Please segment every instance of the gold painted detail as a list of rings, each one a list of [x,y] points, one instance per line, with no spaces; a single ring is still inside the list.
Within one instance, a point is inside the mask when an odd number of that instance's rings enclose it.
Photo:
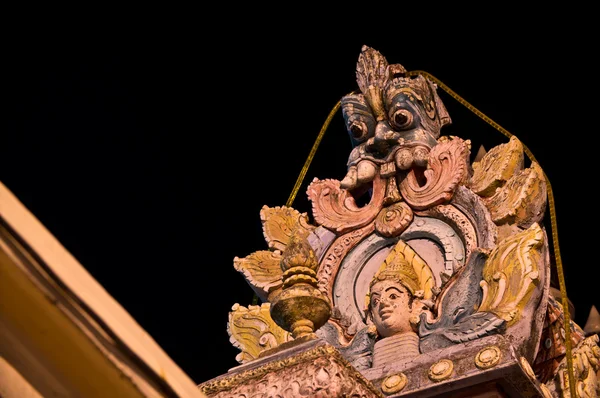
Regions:
[[[268,294],[282,287],[282,270],[280,265],[281,259],[281,252],[277,250],[275,251],[262,250],[255,252],[244,258],[234,257],[234,267],[238,272],[242,273],[244,277],[256,293],[263,301],[267,301]]]
[[[426,300],[432,300],[433,296],[433,288],[435,285],[435,280],[432,270],[424,260],[407,244],[400,239],[389,253],[381,266],[371,281],[371,286],[378,281],[389,279],[398,281],[408,288],[412,296]],[[366,308],[368,308],[370,300],[369,294],[367,294],[365,302]]]
[[[490,346],[484,348],[478,352],[475,358],[475,363],[478,368],[483,369],[487,369],[491,368],[495,366],[499,363],[501,356],[501,352],[499,348],[495,346]]]
[[[270,250],[263,250],[257,251],[243,258],[234,257],[234,268],[241,273],[257,295],[263,302],[271,300],[271,296],[281,289],[283,284],[283,272],[281,268],[282,253],[287,247],[294,234],[301,238],[306,237],[316,228],[308,223],[307,213],[301,213],[292,208],[283,206],[271,208],[264,205],[260,212],[263,234]]]
[[[314,397],[318,394],[323,397],[350,396],[354,394],[368,398],[373,397],[385,397],[365,377],[347,362],[337,350],[329,345],[317,347],[286,358],[269,362],[261,366],[228,376],[218,378],[199,385],[199,390],[207,396],[215,397],[220,393],[228,393],[222,396],[246,396],[241,394],[252,392],[254,394],[278,393],[282,396]],[[344,380],[341,386],[334,380]]]
[[[408,381],[407,376],[403,373],[399,373],[386,377],[383,381],[381,387],[383,392],[387,395],[396,393],[404,389]]]
[[[513,324],[520,318],[520,313],[526,305],[532,293],[539,282],[539,265],[544,260],[541,254],[544,238],[544,234],[537,222],[528,229],[504,239],[491,253],[483,268],[483,280],[479,283],[483,291],[483,299],[478,311],[492,312],[507,322],[507,327]]]
[[[291,334],[280,327],[272,320],[270,313],[270,303],[264,303],[259,306],[251,305],[246,308],[237,304],[234,305],[229,313],[229,318],[227,326],[227,331],[230,337],[230,341],[235,347],[240,349],[241,353],[236,356],[236,360],[240,363],[246,363],[259,357],[261,352],[275,347],[282,343],[292,340]]]
[[[314,251],[307,240],[302,234],[292,236],[286,249],[282,254],[281,265],[283,272],[283,289],[278,295],[274,297],[271,309],[271,315],[274,321],[282,328],[291,332],[294,338],[309,335],[325,324],[331,315],[332,307],[329,300],[317,287],[316,270],[319,265]]]
[[[523,369],[529,378],[533,380],[537,380],[534,372],[530,364],[525,357],[521,356],[520,359],[520,364]]]
[[[527,228],[534,223],[539,222],[543,219],[547,203],[547,189],[545,176],[540,166],[536,163],[532,163],[531,167],[523,170],[513,176],[502,188],[498,189],[492,197],[483,199],[490,212],[494,223],[498,225],[507,224],[515,224],[522,228]]]
[[[388,63],[381,53],[374,49],[364,45],[357,63],[356,71],[357,83],[369,104],[375,116],[376,120],[380,121],[386,119],[386,112],[382,94],[388,80],[389,73],[388,68]]]
[[[283,206],[271,208],[264,205],[260,212],[260,216],[262,224],[263,234],[268,245],[269,249],[284,251],[287,246],[293,234],[296,233],[302,236],[306,236],[316,228],[309,224],[307,213],[301,213],[292,208]]]
[[[578,398],[596,398],[600,396],[600,347],[599,342],[600,338],[596,333],[584,339],[573,351],[573,365],[575,388]],[[546,383],[549,388],[559,393],[559,397],[564,398],[570,398],[569,380],[567,372],[567,363],[565,357],[560,364],[554,380]]]
[[[512,136],[508,143],[501,144],[493,148],[484,155],[481,160],[472,164],[473,174],[468,184],[471,189],[480,196],[485,197],[492,196],[498,188],[502,187],[510,178],[523,168],[524,156],[522,143],[517,137]]]
[[[390,177],[386,177],[386,190],[385,197],[383,203],[386,206],[402,201],[402,199],[397,183],[395,175]],[[410,208],[407,206],[408,210]]]
[[[453,371],[453,362],[448,359],[441,359],[435,363],[431,366],[428,372],[428,377],[433,381],[441,381],[446,379],[450,377]]]
[[[315,254],[310,245],[301,234],[292,238],[282,256],[280,265],[283,272],[282,277],[284,289],[299,283],[302,283],[317,287],[316,270],[318,266],[318,261]]]
[[[540,390],[541,390],[544,397],[545,398],[553,398],[552,394],[549,389],[545,384],[541,384],[540,386]]]

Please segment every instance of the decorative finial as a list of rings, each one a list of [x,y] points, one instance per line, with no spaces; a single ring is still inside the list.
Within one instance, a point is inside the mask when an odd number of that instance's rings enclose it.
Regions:
[[[326,296],[321,293],[317,287],[316,271],[318,263],[315,253],[305,237],[299,234],[293,234],[287,247],[282,255],[281,266],[283,273],[283,290],[274,300],[271,307],[271,317],[280,327],[292,333],[295,340],[301,337],[313,335],[316,330],[325,324],[331,315],[332,307]]]

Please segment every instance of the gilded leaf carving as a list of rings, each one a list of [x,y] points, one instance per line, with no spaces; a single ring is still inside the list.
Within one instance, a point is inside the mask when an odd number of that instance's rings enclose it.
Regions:
[[[414,169],[409,172],[406,177],[400,184],[400,191],[402,196],[413,209],[424,210],[433,206],[444,203],[450,200],[459,184],[464,182],[468,174],[467,166],[470,149],[470,141],[461,139],[457,137],[442,137],[437,145],[430,151],[427,169],[423,172],[426,182],[421,184]]]
[[[280,251],[274,251],[262,250],[253,253],[244,258],[234,257],[234,267],[238,272],[242,273],[247,281],[261,300],[266,301],[269,293],[281,287],[282,285],[282,278],[283,272],[280,265],[282,255]]]
[[[314,179],[307,189],[308,196],[312,203],[313,217],[318,224],[340,233],[344,233],[364,226],[373,221],[383,206],[386,190],[386,182],[379,175],[375,175],[373,182],[372,196],[369,203],[363,207],[359,207],[356,203],[352,195],[346,190],[341,188],[339,181],[330,179],[324,180]]]
[[[389,253],[380,267],[374,278],[385,273],[392,273],[401,280],[402,284],[408,288],[412,294],[426,300],[432,300],[434,297],[435,278],[430,267],[404,240],[399,240]]]
[[[509,237],[504,239],[491,253],[483,268],[483,278],[480,283],[483,293],[482,301],[478,311],[483,312],[492,312],[507,322],[507,327],[513,324],[520,318],[520,313],[526,305],[533,291],[539,283],[539,266],[543,261],[542,250],[544,238],[544,234],[539,224],[535,223],[529,228]]]
[[[358,60],[356,71],[357,82],[361,90],[364,94],[370,105],[375,115],[377,120],[382,120],[385,116],[385,108],[382,95],[383,89],[388,79],[388,63],[384,56],[376,50],[367,46],[364,46]]]
[[[600,337],[596,334],[592,334],[586,338],[574,348],[572,352],[573,366],[573,374],[576,385],[576,392],[578,397],[594,398],[599,396],[600,392]],[[554,379],[544,384],[551,396],[557,396],[561,398],[567,398],[571,397],[569,385],[568,368],[568,364],[565,356],[562,360],[555,375]]]
[[[534,162],[530,168],[522,170],[512,177],[508,181],[502,188],[498,189],[492,197],[485,199],[486,205],[490,211],[494,223],[498,225],[505,224],[515,224],[522,228],[527,228],[534,223],[538,223],[543,219],[547,201],[547,193],[546,180],[543,172],[540,166]]]
[[[522,144],[520,140],[513,135],[507,143],[501,144],[493,148],[484,155],[481,160],[472,164],[473,174],[469,182],[469,186],[474,192],[483,197],[488,197],[493,195],[496,191],[496,189],[501,187],[513,176],[523,168],[524,157]]]
[[[284,206],[280,206],[272,208],[264,205],[260,213],[263,231],[264,236],[270,249],[272,249],[284,251],[289,242],[292,235],[295,230],[302,237],[307,236],[315,227],[309,224],[307,213],[301,213],[292,208]]]
[[[264,303],[260,306],[252,305],[245,307],[235,304],[229,314],[229,318],[227,326],[227,331],[230,337],[230,342],[241,351],[236,357],[236,360],[241,363],[245,363],[258,358],[261,352],[275,347],[283,343],[293,339],[290,333],[279,327],[272,319],[270,313],[270,303]]]

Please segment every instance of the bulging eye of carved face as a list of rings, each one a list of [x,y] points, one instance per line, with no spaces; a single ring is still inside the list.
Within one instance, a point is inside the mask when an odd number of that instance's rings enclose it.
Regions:
[[[397,131],[404,131],[417,128],[420,120],[414,96],[408,93],[402,92],[389,100],[387,114],[389,122],[392,128]]]
[[[412,314],[412,310],[410,293],[400,282],[385,280],[375,283],[371,288],[369,309],[371,314],[372,319],[377,329],[378,334],[383,337],[388,337],[399,333],[403,333],[413,331],[409,320]]]
[[[413,114],[409,110],[400,108],[396,110],[391,114],[390,119],[391,124],[394,129],[399,130],[405,129],[411,126],[413,121]]]
[[[358,144],[363,142],[374,135],[376,122],[369,106],[362,95],[347,95],[341,100],[342,111],[347,129],[353,141]]]
[[[368,128],[364,122],[359,120],[355,120],[349,125],[348,129],[353,139],[357,141],[363,141],[367,137],[369,132]]]

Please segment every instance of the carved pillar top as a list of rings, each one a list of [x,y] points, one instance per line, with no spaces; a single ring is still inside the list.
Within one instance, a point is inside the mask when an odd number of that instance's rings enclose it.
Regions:
[[[199,385],[199,389],[210,398],[221,398],[235,396],[261,396],[266,393],[270,396],[295,397],[315,397],[332,398],[358,396],[366,398],[384,398],[383,394],[376,388],[341,355],[334,347],[322,340],[311,340],[275,354],[267,358],[263,358],[235,368],[226,374],[207,381]]]
[[[436,395],[444,379],[465,387],[482,381],[502,367],[532,396],[544,394],[549,388],[561,395],[566,387],[557,380],[564,358],[565,341],[557,327],[562,311],[550,297],[550,248],[544,218],[547,202],[547,183],[541,167],[534,162],[525,168],[523,145],[516,136],[471,160],[471,140],[444,134],[444,127],[452,122],[433,82],[426,77],[409,75],[401,64],[391,64],[376,50],[364,45],[356,66],[358,90],[341,98],[341,111],[354,148],[348,154],[347,171],[342,179],[314,179],[307,188],[313,222],[306,214],[287,207],[263,208],[260,215],[267,247],[233,262],[263,302],[274,322],[262,321],[269,328],[254,328],[253,343],[239,344],[241,337],[233,341],[253,352],[239,357],[246,366],[305,343],[306,334],[331,345],[354,369],[376,385],[385,395],[406,394]],[[583,353],[595,353],[594,348],[584,348],[582,329],[571,322],[573,342]],[[411,384],[428,373],[408,374],[426,363],[430,366],[428,379]],[[391,344],[391,338],[410,343],[411,359],[393,352],[409,348],[408,344]],[[242,335],[243,325],[239,324],[236,336]],[[379,348],[379,354],[373,367],[373,355]],[[590,379],[579,379],[588,387]],[[493,341],[500,345],[480,346]],[[275,330],[281,326],[290,334]],[[555,336],[548,345],[546,336]],[[371,281],[385,282],[376,287]]]

